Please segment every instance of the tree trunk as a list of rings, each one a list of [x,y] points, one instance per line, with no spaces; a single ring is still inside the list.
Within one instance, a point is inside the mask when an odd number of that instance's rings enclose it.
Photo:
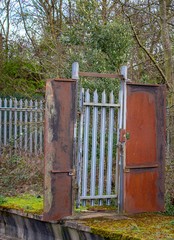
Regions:
[[[163,49],[164,53],[165,69],[165,74],[167,79],[170,84],[171,88],[168,94],[167,98],[169,110],[169,120],[168,118],[169,124],[168,129],[170,137],[170,148],[168,145],[167,149],[168,147],[171,151],[171,155],[174,150],[172,147],[174,144],[174,99],[174,88],[173,69],[172,49],[169,33],[169,28],[167,22],[167,17],[168,19],[167,13],[166,0],[159,0],[160,13],[161,29],[161,33]]]
[[[2,68],[3,54],[3,42],[2,33],[0,33],[0,76],[2,72]]]

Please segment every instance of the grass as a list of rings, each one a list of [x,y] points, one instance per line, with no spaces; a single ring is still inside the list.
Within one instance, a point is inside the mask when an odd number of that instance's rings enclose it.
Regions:
[[[43,212],[43,196],[38,195],[34,196],[33,196],[30,194],[23,194],[13,197],[6,197],[2,198],[4,199],[3,203],[1,200],[0,205],[1,206],[4,208],[14,209],[19,210],[25,212],[37,214],[42,214]]]

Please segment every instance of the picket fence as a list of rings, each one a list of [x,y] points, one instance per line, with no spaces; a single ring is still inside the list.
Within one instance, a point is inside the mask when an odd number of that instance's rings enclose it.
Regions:
[[[0,151],[3,152],[4,147],[8,147],[16,152],[22,151],[26,154],[36,154],[43,155],[43,146],[44,130],[43,132],[44,126],[44,103],[42,100],[38,101],[28,100],[24,100],[20,99],[20,100],[9,98],[11,99],[3,98],[5,99],[0,98]]]

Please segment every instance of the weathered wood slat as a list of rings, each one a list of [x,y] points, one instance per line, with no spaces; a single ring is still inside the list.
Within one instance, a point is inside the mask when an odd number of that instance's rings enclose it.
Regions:
[[[120,74],[110,74],[102,73],[88,72],[79,72],[79,76],[94,77],[110,78],[115,78],[124,79],[124,76]]]

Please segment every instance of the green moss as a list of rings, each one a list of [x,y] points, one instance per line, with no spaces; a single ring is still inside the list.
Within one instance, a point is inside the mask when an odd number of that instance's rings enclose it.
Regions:
[[[109,218],[100,218],[88,219],[84,220],[84,224],[90,227],[91,231],[95,234],[97,234],[105,238],[106,239],[169,239],[174,239],[174,226],[173,224],[174,218],[161,215],[159,214],[147,213],[145,214],[137,214],[129,216],[128,215],[128,219],[117,220],[113,220]]]
[[[118,209],[117,207],[111,206],[104,206],[106,205],[100,206],[91,206],[87,205],[86,207],[80,206],[80,208],[75,208],[75,213],[86,212],[89,210],[90,211],[102,212],[103,210],[103,212],[108,211],[113,211]]]
[[[37,196],[33,196],[30,194],[24,194],[13,197],[5,197],[5,202],[1,204],[0,205],[1,206],[5,208],[12,209],[14,209],[29,213],[40,214],[44,213],[43,212],[43,197],[41,196],[39,196],[39,199]]]
[[[90,207],[92,206],[88,207],[88,210],[97,211],[113,211],[119,209],[115,206],[108,206],[102,205],[104,206],[96,206]]]
[[[75,213],[86,212],[88,209],[88,207],[86,207],[80,206],[80,208],[76,208],[74,209]]]

